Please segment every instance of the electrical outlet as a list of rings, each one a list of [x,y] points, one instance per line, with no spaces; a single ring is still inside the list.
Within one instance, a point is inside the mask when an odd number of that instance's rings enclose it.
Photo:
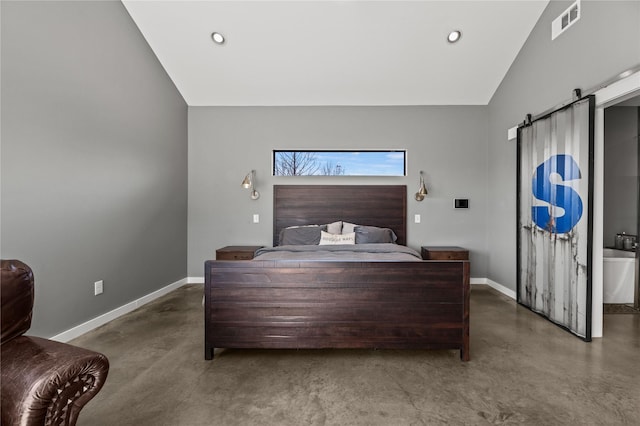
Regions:
[[[94,284],[94,295],[96,295],[96,296],[103,293],[104,285],[103,280],[99,280],[101,281],[96,281]]]
[[[421,215],[419,214],[415,214],[414,219],[414,221],[416,224],[421,223]]]
[[[253,214],[253,223],[259,223],[259,214]]]

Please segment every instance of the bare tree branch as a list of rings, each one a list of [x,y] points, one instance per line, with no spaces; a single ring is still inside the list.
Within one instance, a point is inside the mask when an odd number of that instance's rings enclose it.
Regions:
[[[346,170],[347,169],[343,168],[340,164],[334,165],[332,162],[328,161],[322,166],[321,172],[322,171],[321,175],[329,176],[333,176],[344,175]]]
[[[315,153],[311,152],[286,152],[282,151],[277,153],[275,160],[274,171],[276,176],[294,176],[313,175],[317,174],[320,169]]]

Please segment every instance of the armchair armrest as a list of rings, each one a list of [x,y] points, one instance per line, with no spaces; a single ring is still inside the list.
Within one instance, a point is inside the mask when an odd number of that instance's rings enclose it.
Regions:
[[[1,349],[1,423],[8,425],[18,424],[23,425],[75,425],[80,411],[84,405],[96,395],[103,385],[108,374],[109,364],[105,356],[96,352],[62,343],[36,337],[20,336],[2,344]]]
[[[1,329],[1,334],[0,343],[4,343],[26,332],[30,327],[32,319],[32,309],[34,301],[34,278],[32,270],[29,266],[18,260],[6,260],[2,259],[0,263],[0,282],[2,285],[2,289],[0,293],[1,307],[0,311],[1,317],[0,323]]]

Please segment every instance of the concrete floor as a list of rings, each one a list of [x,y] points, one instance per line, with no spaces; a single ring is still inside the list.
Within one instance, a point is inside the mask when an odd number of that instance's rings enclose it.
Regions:
[[[640,315],[606,315],[604,325],[605,338],[585,343],[486,286],[473,286],[471,301],[471,362],[461,363],[458,351],[337,350],[217,350],[214,361],[204,361],[203,338],[202,285],[187,285],[70,343],[103,352],[110,359],[111,367],[105,387],[81,412],[78,425],[361,425],[465,424],[599,425],[638,424],[640,408]]]

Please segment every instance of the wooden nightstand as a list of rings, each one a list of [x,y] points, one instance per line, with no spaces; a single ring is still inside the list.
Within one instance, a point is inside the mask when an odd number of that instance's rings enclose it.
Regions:
[[[253,259],[255,252],[264,246],[227,246],[216,250],[216,260],[249,260]]]
[[[424,260],[469,260],[469,251],[461,247],[451,246],[421,246],[421,255]]]

